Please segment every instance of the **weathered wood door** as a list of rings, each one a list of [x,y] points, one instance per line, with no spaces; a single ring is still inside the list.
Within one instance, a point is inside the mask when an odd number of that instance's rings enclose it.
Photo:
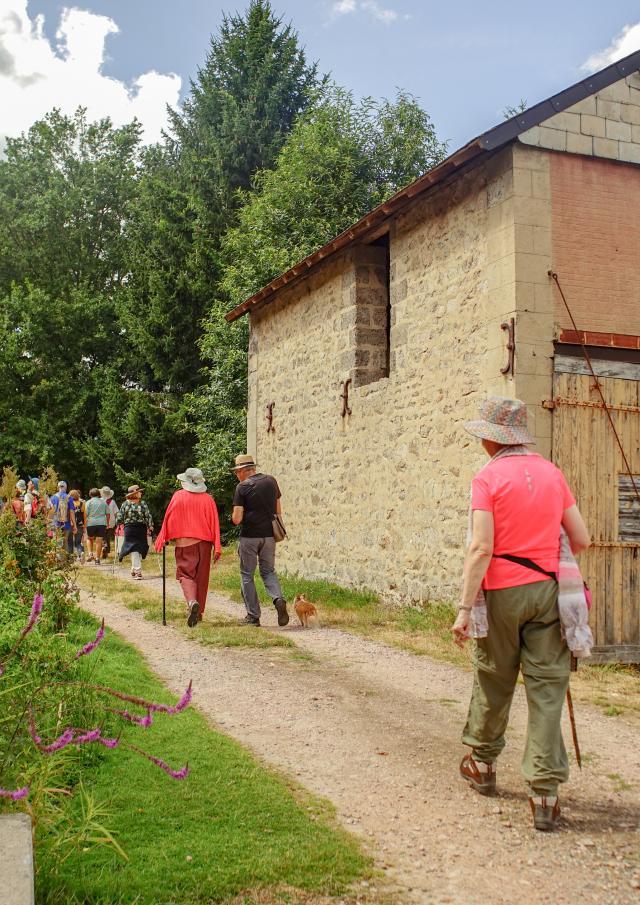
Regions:
[[[591,618],[598,659],[622,662],[640,662],[640,506],[625,468],[624,461],[602,403],[583,359],[555,355],[553,415],[553,459],[565,474],[592,536],[593,547],[580,556],[580,565],[585,579],[592,589],[594,602]],[[637,476],[636,485],[640,487],[640,366],[629,362],[595,361],[594,366],[632,471]]]

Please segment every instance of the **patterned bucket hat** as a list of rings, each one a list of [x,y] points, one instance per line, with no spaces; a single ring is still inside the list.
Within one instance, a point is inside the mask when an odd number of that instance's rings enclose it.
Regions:
[[[536,442],[529,432],[527,425],[527,411],[526,406],[522,401],[496,396],[492,396],[481,403],[479,411],[480,419],[464,423],[465,430],[478,438],[490,440],[503,445],[532,445]]]

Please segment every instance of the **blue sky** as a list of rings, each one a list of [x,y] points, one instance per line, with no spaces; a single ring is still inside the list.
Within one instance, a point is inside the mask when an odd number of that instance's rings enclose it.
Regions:
[[[640,49],[640,5],[624,0],[606,4],[587,1],[577,4],[540,0],[536,3],[492,2],[418,2],[414,0],[309,0],[305,3],[273,0],[274,9],[296,28],[310,58],[318,61],[321,71],[331,72],[335,80],[360,95],[392,96],[397,86],[415,93],[432,117],[440,137],[449,140],[451,150],[500,121],[504,107],[525,98],[530,105],[587,75],[582,66],[596,53],[611,48],[603,63],[618,52]],[[197,0],[76,0],[74,7],[56,0],[0,0],[0,46],[3,39],[2,11],[10,10],[23,20],[23,29],[4,36],[14,58],[12,96],[0,91],[0,132],[14,130],[39,113],[38,106],[53,100],[64,107],[104,93],[98,113],[114,105],[113,119],[126,118],[128,110],[149,119],[149,137],[157,132],[164,104],[184,97],[189,81],[206,54],[209,36],[219,25],[223,9],[244,9],[243,2],[225,3]],[[26,42],[26,21],[36,33],[40,14],[42,32]],[[9,102],[21,111],[14,121],[8,111]],[[76,67],[66,66],[74,55],[81,60]]]

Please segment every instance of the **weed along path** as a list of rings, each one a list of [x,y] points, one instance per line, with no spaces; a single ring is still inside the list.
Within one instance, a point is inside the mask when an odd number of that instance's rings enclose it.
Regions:
[[[640,902],[640,817],[638,724],[631,719],[604,716],[593,708],[579,707],[578,718],[585,766],[581,774],[575,767],[562,797],[564,819],[561,831],[548,835],[533,831],[518,766],[524,731],[525,706],[521,688],[517,693],[507,748],[498,768],[499,798],[483,799],[457,778],[457,764],[463,752],[459,740],[471,683],[469,672],[339,630],[318,628],[303,631],[292,624],[279,630],[273,612],[265,610],[262,631],[288,639],[292,645],[260,649],[211,646],[198,642],[198,628],[188,637],[176,628],[145,619],[144,612],[84,592],[81,605],[97,616],[106,616],[108,624],[142,651],[151,667],[177,694],[192,677],[195,705],[219,727],[310,790],[333,801],[342,824],[364,839],[400,902],[467,905],[529,903],[620,905]],[[237,604],[210,593],[205,622],[241,615]],[[160,580],[148,579],[139,593],[159,592]]]

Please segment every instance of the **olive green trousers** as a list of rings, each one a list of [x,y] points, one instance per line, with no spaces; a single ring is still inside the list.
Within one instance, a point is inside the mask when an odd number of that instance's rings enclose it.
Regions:
[[[483,763],[493,763],[504,748],[510,708],[518,674],[522,671],[528,706],[528,724],[522,771],[532,795],[556,795],[558,784],[568,779],[569,768],[560,722],[570,674],[570,652],[561,636],[557,601],[558,587],[555,581],[543,581],[521,586],[486,592],[489,631],[486,638],[477,640],[474,667],[474,683],[467,721],[463,734],[463,743],[471,747],[475,758]]]

